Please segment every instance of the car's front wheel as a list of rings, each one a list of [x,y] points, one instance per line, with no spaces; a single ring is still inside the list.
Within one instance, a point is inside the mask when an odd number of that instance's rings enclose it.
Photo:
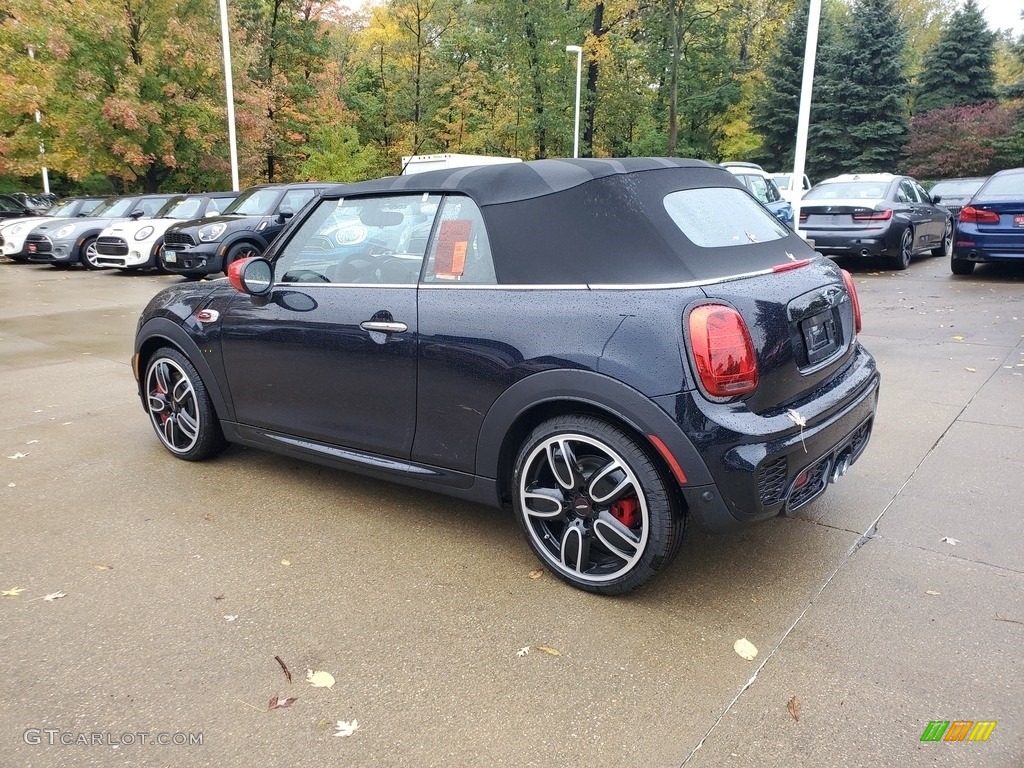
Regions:
[[[686,525],[676,493],[652,459],[633,438],[609,423],[589,416],[569,415],[547,420],[534,429],[520,448],[513,471],[514,510],[531,548],[553,572],[568,583],[583,590],[607,594],[623,594],[643,585],[676,556]]]
[[[166,448],[177,457],[190,461],[206,459],[220,452],[226,445],[221,428],[204,383],[190,361],[176,349],[165,347],[154,352],[146,368],[145,378],[146,408],[158,437]]]
[[[225,274],[231,264],[242,259],[261,256],[263,252],[259,248],[252,244],[243,242],[235,245],[230,248],[226,255],[224,263]]]
[[[83,243],[80,258],[82,265],[89,270],[98,270],[106,268],[98,261],[100,255],[97,250],[96,237],[92,237]]]

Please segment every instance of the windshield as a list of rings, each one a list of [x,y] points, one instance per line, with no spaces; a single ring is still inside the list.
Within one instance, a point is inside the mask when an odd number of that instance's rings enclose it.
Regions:
[[[804,196],[805,201],[811,199],[825,200],[829,199],[838,200],[864,199],[869,200],[884,199],[888,182],[852,181],[821,184],[808,191]]]
[[[989,199],[994,198],[1019,200],[1024,198],[1024,173],[1010,173],[1003,175],[999,175],[992,177],[978,196],[979,199]]]
[[[109,218],[126,217],[136,200],[135,198],[112,198],[104,201],[99,207],[90,212],[90,216]]]
[[[788,230],[774,217],[738,189],[728,188],[705,188],[675,191],[664,197],[664,206],[672,220],[689,240],[699,246],[707,248],[750,245],[779,239],[787,236]],[[729,215],[721,215],[726,210]]]
[[[191,220],[199,217],[205,198],[202,196],[190,196],[183,198],[176,198],[172,200],[158,212],[157,217],[162,218],[169,218],[179,220]]]
[[[223,212],[227,215],[254,216],[266,216],[273,213],[278,199],[282,193],[282,188],[257,188],[246,191],[242,194]]]
[[[76,209],[80,201],[76,201],[72,200],[63,202],[52,207],[47,213],[48,216],[55,217],[71,217],[76,215]],[[88,205],[83,205],[80,212],[85,212],[91,207]],[[92,201],[92,208],[101,201]]]

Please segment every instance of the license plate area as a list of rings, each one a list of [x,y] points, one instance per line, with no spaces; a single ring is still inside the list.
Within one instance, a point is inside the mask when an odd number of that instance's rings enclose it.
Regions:
[[[836,325],[834,311],[830,309],[803,320],[800,324],[800,328],[806,351],[808,363],[814,365],[831,357],[839,348],[839,336]]]
[[[165,262],[170,263],[177,263],[177,252],[164,250],[164,258]]]
[[[1013,218],[1013,226],[1015,227],[1024,228],[1024,214],[1015,214]]]

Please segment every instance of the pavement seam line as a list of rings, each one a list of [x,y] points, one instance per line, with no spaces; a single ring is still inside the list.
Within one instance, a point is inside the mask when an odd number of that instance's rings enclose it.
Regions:
[[[943,440],[978,395],[983,387],[997,374],[995,370],[973,394],[968,401],[953,418],[886,504],[878,515],[847,551],[827,578],[809,600],[801,611],[764,659],[696,745],[682,762],[680,768],[686,765],[703,746],[707,739],[726,717],[740,698],[756,681],[759,674],[779,650],[781,646],[839,572],[859,549],[876,536],[879,523]],[[803,521],[818,525],[822,525],[813,521]]]

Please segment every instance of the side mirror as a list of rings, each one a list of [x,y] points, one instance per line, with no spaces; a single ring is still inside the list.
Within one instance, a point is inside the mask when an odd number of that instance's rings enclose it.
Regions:
[[[137,220],[142,217],[146,213],[142,209],[138,209],[130,212],[128,217],[133,220]]]
[[[279,211],[278,219],[279,223],[284,223],[288,220],[294,217],[294,212],[285,210]]]
[[[936,204],[940,203],[942,196],[940,195],[936,195],[931,198],[932,202]]]
[[[213,209],[209,209],[203,216],[207,218],[221,215],[219,211]]]
[[[255,300],[267,298],[273,288],[273,270],[270,262],[261,257],[250,257],[236,261],[229,265],[228,272],[228,281],[235,289],[252,297],[257,304],[264,303]]]

